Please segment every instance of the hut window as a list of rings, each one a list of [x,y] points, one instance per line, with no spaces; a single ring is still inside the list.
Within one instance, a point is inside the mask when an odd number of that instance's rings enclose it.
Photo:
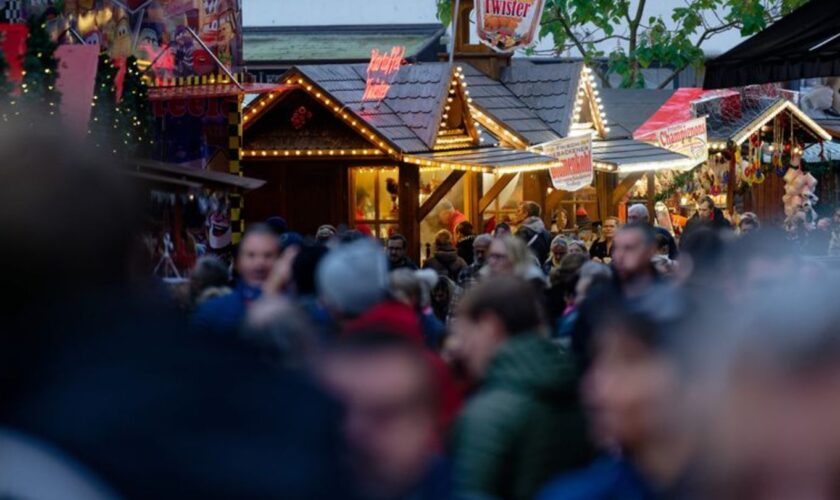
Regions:
[[[351,183],[353,206],[353,216],[352,224],[361,231],[365,232],[369,231],[374,237],[385,240],[392,234],[398,231],[399,211],[399,171],[397,167],[358,167],[351,169]]]

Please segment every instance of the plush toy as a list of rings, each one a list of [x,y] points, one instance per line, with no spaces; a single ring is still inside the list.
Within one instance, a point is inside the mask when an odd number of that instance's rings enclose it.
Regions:
[[[785,226],[788,231],[796,231],[802,228],[812,229],[817,219],[817,215],[814,208],[819,198],[814,194],[817,186],[817,180],[809,173],[803,173],[799,168],[789,168],[783,177],[785,181],[785,195],[783,196],[784,210],[786,217]]]

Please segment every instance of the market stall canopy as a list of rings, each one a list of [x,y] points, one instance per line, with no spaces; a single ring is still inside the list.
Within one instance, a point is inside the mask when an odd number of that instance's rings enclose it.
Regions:
[[[557,166],[560,162],[554,158],[527,151],[501,147],[484,147],[454,151],[440,151],[414,154],[404,157],[407,162],[416,164],[423,168],[433,169],[438,168],[444,169],[492,172],[503,174],[527,171],[543,170]]]
[[[806,163],[813,163],[811,164],[830,162],[840,162],[840,144],[833,142],[825,142],[821,144],[815,144],[805,149],[802,156],[802,161]]]
[[[597,168],[615,171],[619,173],[626,173],[667,169],[691,169],[697,165],[696,161],[684,155],[644,142],[631,139],[611,139],[609,140],[593,141],[592,146],[593,160]]]
[[[230,97],[240,95],[253,94],[278,93],[289,89],[290,86],[275,84],[245,83],[241,84],[242,88],[231,82],[229,83],[222,83],[199,85],[185,85],[158,87],[151,87],[148,92],[148,96],[151,101],[158,101],[184,99],[216,98],[223,97]]]
[[[695,118],[692,112],[692,102],[696,101],[712,93],[699,88],[686,87],[675,90],[672,94],[655,112],[633,131],[633,137],[636,138],[647,136],[654,132],[668,127],[672,125],[688,121]]]
[[[753,105],[748,105],[742,101],[739,112],[739,116],[732,117],[721,114],[711,114],[707,116],[707,124],[708,136],[710,143],[726,143],[730,141],[737,145],[741,144],[780,114],[787,111],[792,118],[801,124],[803,129],[807,131],[812,138],[811,142],[830,141],[832,136],[791,102],[783,98],[764,98],[751,101]]]
[[[242,191],[247,191],[256,189],[266,184],[263,180],[207,170],[195,170],[174,164],[142,159],[126,161],[125,168],[129,175],[158,184],[168,184],[193,189],[204,187],[230,189]]]
[[[674,95],[675,91],[671,89],[602,89],[600,93],[605,107],[608,111],[609,120],[607,124],[611,130],[607,138],[631,138],[637,129],[662,108],[665,103]]]
[[[840,75],[840,3],[836,0],[812,0],[767,28],[718,57],[706,63],[704,87],[708,89],[745,86],[750,84],[780,82],[802,79]]]

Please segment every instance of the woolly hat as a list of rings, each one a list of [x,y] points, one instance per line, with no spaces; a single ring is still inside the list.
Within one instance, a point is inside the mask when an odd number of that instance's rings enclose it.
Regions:
[[[388,287],[388,266],[386,257],[381,247],[371,240],[362,239],[338,247],[325,256],[318,268],[316,280],[319,297],[330,310],[348,316],[357,316],[383,300],[386,296]]]

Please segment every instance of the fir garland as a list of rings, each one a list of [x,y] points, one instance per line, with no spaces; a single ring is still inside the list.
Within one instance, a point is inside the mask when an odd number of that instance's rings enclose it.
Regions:
[[[150,152],[154,137],[155,123],[148,97],[148,90],[146,82],[142,79],[143,73],[139,68],[135,56],[129,56],[126,61],[126,71],[123,83],[122,97],[118,109],[120,120],[120,137],[122,141],[121,147],[125,155],[136,156],[145,156]]]
[[[663,202],[669,199],[676,194],[684,190],[685,186],[692,180],[694,172],[693,170],[689,170],[675,174],[672,182],[668,188],[662,190],[656,194],[654,198],[655,202]]]
[[[23,60],[23,80],[21,86],[21,96],[20,100],[23,105],[33,108],[39,112],[43,112],[57,116],[61,97],[56,87],[58,64],[54,54],[58,46],[51,38],[47,30],[47,25],[41,17],[31,16],[28,21],[27,47]]]

